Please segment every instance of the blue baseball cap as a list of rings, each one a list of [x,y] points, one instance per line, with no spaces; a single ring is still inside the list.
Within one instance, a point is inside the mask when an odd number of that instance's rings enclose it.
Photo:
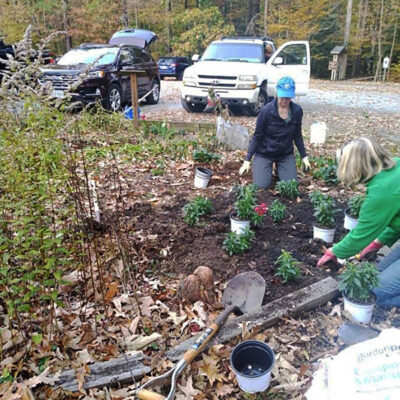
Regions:
[[[287,77],[282,77],[277,83],[276,89],[277,95],[277,97],[295,98],[295,84],[294,80],[290,77],[286,76]]]

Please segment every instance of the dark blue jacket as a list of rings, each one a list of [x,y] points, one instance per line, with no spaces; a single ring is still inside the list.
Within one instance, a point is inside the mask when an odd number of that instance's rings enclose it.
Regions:
[[[277,107],[277,101],[275,100],[263,107],[258,117],[254,134],[250,142],[247,155],[245,159],[249,162],[255,153],[273,160],[277,160],[294,152],[293,141],[294,141],[299,151],[301,158],[306,157],[306,153],[302,133],[302,123],[303,111],[300,106],[292,102],[290,103],[291,115],[290,123],[286,123],[279,115]]]

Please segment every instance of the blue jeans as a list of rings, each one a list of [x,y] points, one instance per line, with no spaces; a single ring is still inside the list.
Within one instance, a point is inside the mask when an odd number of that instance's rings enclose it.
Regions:
[[[380,271],[378,287],[374,288],[373,291],[377,297],[377,304],[382,307],[388,308],[395,307],[400,307],[400,246],[398,246],[393,250],[378,264],[378,268]]]

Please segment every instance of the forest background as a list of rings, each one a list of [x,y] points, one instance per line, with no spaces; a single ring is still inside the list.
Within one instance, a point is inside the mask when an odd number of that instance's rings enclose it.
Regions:
[[[211,41],[224,35],[240,35],[247,34],[272,37],[278,45],[289,40],[310,40],[312,59],[312,73],[314,77],[329,78],[328,63],[331,58],[330,52],[335,46],[344,44],[346,21],[350,26],[348,37],[348,61],[346,77],[374,76],[382,73],[381,66],[384,57],[391,57],[390,79],[400,80],[400,67],[398,35],[398,0],[247,0],[32,0],[0,0],[0,37],[4,37],[4,41],[11,44],[20,40],[27,26],[32,23],[37,41],[55,31],[67,31],[66,37],[52,43],[52,50],[58,55],[64,54],[69,48],[85,42],[107,42],[112,33],[123,27],[135,27],[149,29],[157,33],[159,39],[152,51],[155,58],[166,55],[191,56],[195,53],[201,53]]]

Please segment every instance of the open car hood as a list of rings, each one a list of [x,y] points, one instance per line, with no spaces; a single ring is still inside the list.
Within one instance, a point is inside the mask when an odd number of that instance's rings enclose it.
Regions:
[[[109,42],[109,44],[115,45],[124,44],[134,45],[141,48],[146,49],[150,46],[150,44],[157,40],[157,36],[155,33],[148,30],[142,29],[127,28],[114,33]]]

